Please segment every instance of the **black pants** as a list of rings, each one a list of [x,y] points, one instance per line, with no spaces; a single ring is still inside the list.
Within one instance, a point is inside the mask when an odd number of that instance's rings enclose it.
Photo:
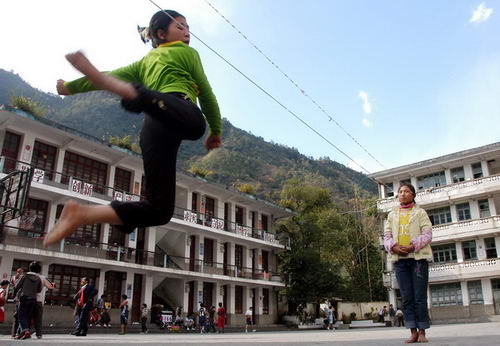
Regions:
[[[33,313],[34,319],[35,331],[37,336],[42,336],[42,330],[43,310],[43,303],[39,302],[36,302]]]
[[[92,306],[87,306],[87,304],[80,309],[78,317],[77,328],[75,332],[78,334],[86,335],[88,331],[88,327],[90,310],[92,310]]]
[[[202,137],[206,128],[205,118],[198,107],[190,101],[185,99],[182,94],[172,93],[160,93],[141,87],[137,87],[140,96],[131,101],[122,101],[122,106],[126,109],[133,112],[146,112],[141,132],[140,144],[143,158],[146,186],[146,199],[138,202],[128,202],[114,201],[110,204],[124,223],[119,228],[126,233],[130,233],[137,227],[144,227],[167,224],[175,211],[176,167],[177,153],[182,140],[196,140]]]
[[[146,333],[148,331],[147,324],[147,317],[141,317],[141,329],[143,333]]]
[[[36,299],[31,297],[25,296],[20,297],[20,302],[18,310],[19,328],[21,333],[26,332],[24,331],[29,331],[33,310],[36,303]]]

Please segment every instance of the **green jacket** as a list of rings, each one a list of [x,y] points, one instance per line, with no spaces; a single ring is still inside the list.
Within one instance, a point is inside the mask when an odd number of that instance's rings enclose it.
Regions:
[[[198,52],[181,41],[176,41],[163,44],[152,50],[142,59],[127,66],[108,72],[109,74],[126,82],[137,83],[153,90],[164,93],[173,92],[185,93],[194,104],[199,99],[200,107],[206,118],[212,134],[221,135],[222,123],[218,103],[205,74]],[[98,90],[84,77],[64,84],[71,94]]]

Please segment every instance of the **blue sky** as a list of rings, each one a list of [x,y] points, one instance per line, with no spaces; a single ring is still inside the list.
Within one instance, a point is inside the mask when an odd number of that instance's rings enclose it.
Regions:
[[[208,0],[240,29],[387,168],[393,167],[477,146],[499,141],[498,121],[500,116],[500,1],[400,1],[312,0],[307,2],[291,0]],[[82,48],[101,70],[108,70],[125,65],[142,57],[150,49],[142,44],[135,30],[136,24],[146,25],[156,9],[148,0],[120,1],[86,1],[84,6],[71,1],[20,1],[0,3],[0,13],[8,15],[0,21],[0,38],[3,48],[0,57],[0,68],[15,71],[34,86],[54,93],[56,78],[71,79],[80,76],[64,60],[64,53]],[[159,6],[178,10],[186,16],[192,31],[350,156],[372,172],[383,169],[337,127],[208,6],[205,0],[158,1]],[[207,74],[219,101],[223,115],[235,125],[267,140],[297,148],[302,153],[317,158],[326,156],[357,169],[349,160],[313,133],[193,38],[190,45],[199,51]]]

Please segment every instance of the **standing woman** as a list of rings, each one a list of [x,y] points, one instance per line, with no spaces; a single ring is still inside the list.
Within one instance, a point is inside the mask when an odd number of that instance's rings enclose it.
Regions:
[[[406,328],[411,329],[411,336],[405,343],[428,342],[425,330],[430,328],[427,303],[428,271],[428,262],[433,260],[430,244],[432,239],[432,225],[426,211],[415,204],[416,189],[410,184],[402,183],[398,190],[398,195],[400,206],[395,208],[389,213],[384,234],[384,245],[386,250],[390,255],[389,259],[393,263],[403,302],[403,308]]]
[[[219,305],[217,312],[217,332],[220,333],[224,333],[225,322],[226,316],[226,312],[221,302],[219,302],[218,307]]]
[[[8,280],[2,280],[0,284],[0,323],[4,323],[5,321],[5,311],[4,307],[6,303],[7,299],[7,294],[8,290],[9,282]]]
[[[127,295],[124,294],[121,296],[122,300],[121,304],[119,305],[120,311],[120,316],[121,332],[118,334],[122,335],[126,334],[129,314],[129,304]]]

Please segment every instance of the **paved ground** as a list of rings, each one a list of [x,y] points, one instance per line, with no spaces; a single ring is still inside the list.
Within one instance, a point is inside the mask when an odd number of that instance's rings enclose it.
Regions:
[[[199,335],[195,334],[150,334],[146,335],[132,334],[122,336],[118,335],[90,334],[86,337],[76,337],[69,335],[45,335],[43,340],[31,339],[23,342],[32,345],[47,345],[54,346],[74,344],[79,345],[133,345],[137,344],[152,345],[160,345],[171,344],[188,346],[211,345],[231,346],[242,345],[269,345],[277,346],[294,344],[309,345],[321,345],[362,346],[369,345],[382,346],[403,345],[408,332],[401,328],[376,328],[372,329],[329,331],[306,331],[239,333]],[[491,323],[443,325],[433,326],[429,331],[430,345],[470,346],[483,345],[500,345],[500,322]],[[0,345],[19,345],[24,341],[15,341],[6,336],[0,336]]]

